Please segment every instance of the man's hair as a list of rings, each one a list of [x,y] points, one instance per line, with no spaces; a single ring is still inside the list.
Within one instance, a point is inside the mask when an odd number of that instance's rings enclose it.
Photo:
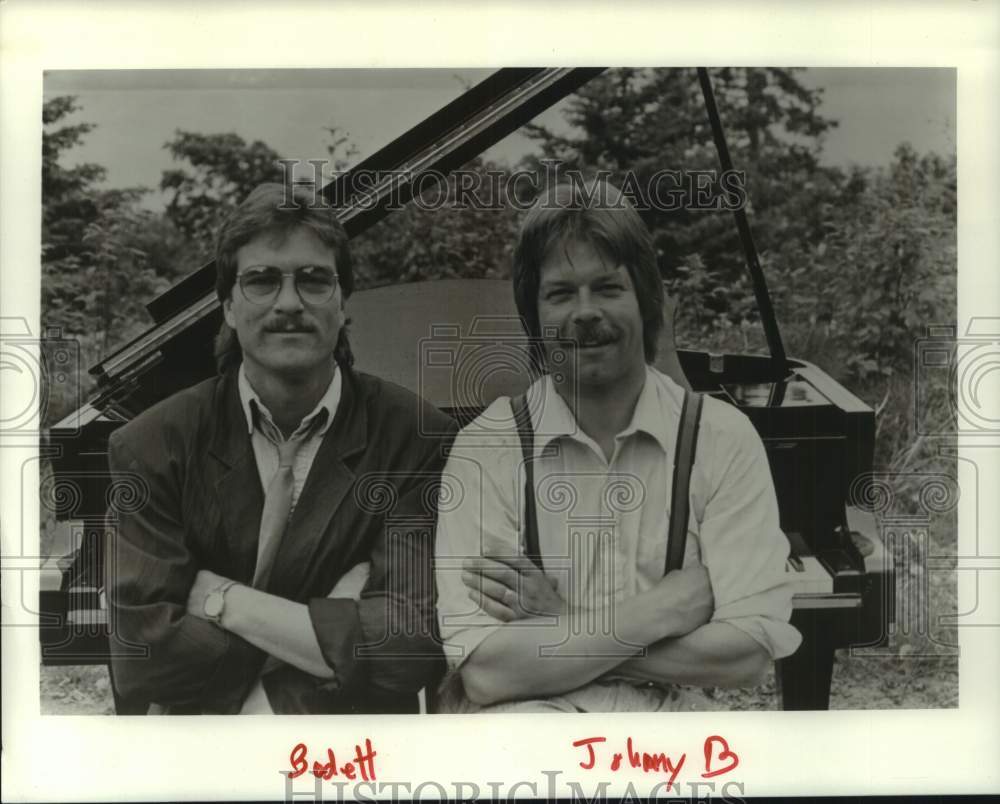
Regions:
[[[354,290],[353,269],[346,230],[335,217],[333,207],[308,186],[274,183],[265,183],[257,186],[227,218],[219,230],[216,243],[216,291],[220,302],[224,302],[235,289],[237,269],[237,251],[262,234],[283,239],[300,227],[307,228],[334,251],[339,286],[346,300]],[[234,331],[224,322],[215,343],[215,361],[220,374],[237,367],[242,359],[242,352]],[[354,364],[346,329],[349,319],[341,330],[333,356],[340,366],[347,368]]]
[[[643,341],[645,361],[651,364],[655,358],[659,335],[664,325],[664,291],[649,230],[621,191],[603,177],[577,181],[560,181],[543,192],[525,216],[513,254],[513,276],[515,303],[532,339],[532,356],[539,368],[543,365],[538,307],[541,265],[554,247],[564,247],[570,242],[586,242],[614,265],[624,265],[633,283],[643,324]]]

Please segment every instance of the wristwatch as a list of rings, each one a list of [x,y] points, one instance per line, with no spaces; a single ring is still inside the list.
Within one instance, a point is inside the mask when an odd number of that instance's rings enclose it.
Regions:
[[[206,618],[218,625],[221,624],[221,620],[225,605],[225,593],[237,582],[233,580],[228,580],[217,587],[208,594],[205,599],[203,605],[203,612]]]

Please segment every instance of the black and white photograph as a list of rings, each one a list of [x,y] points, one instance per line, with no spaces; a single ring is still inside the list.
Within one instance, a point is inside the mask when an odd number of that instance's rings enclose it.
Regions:
[[[192,63],[40,59],[30,64],[35,186],[3,220],[5,290],[37,281],[37,310],[4,305],[1,331],[5,644],[18,649],[17,707],[32,717],[31,734],[67,734],[88,774],[114,746],[164,737],[180,800],[225,766],[240,767],[253,798],[419,798],[433,782],[436,800],[599,795],[749,797],[766,792],[886,792],[913,788],[915,735],[933,727],[957,742],[984,701],[979,686],[996,631],[992,477],[1000,319],[987,302],[992,184],[970,170],[970,110],[985,100],[973,58],[806,58],[767,47],[704,58],[690,51],[538,59],[514,52],[488,67],[443,56],[422,67],[353,59],[192,58]],[[190,48],[201,53],[218,21],[210,13]],[[118,797],[171,789],[146,779]],[[28,232],[38,261],[22,270]],[[986,745],[972,738],[965,773]]]
[[[46,443],[58,447],[41,480],[43,581],[42,676],[42,712],[107,714],[190,713],[630,712],[702,709],[940,708],[958,705],[957,643],[943,616],[956,614],[954,571],[926,560],[956,550],[956,465],[921,437],[954,430],[945,371],[914,370],[912,350],[931,324],[955,319],[957,194],[954,69],[637,68],[633,69],[104,71],[46,73],[43,115],[42,321],[79,362],[48,390]]]

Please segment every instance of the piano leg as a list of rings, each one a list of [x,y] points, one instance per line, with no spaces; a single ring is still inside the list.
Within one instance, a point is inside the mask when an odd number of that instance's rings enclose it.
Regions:
[[[793,617],[793,622],[803,635],[803,641],[796,653],[776,663],[776,685],[782,701],[782,708],[787,711],[824,710],[829,709],[834,653],[834,646],[826,634],[813,623],[795,622]]]

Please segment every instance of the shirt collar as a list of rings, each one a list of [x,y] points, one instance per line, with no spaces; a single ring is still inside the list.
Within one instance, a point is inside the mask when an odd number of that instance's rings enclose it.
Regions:
[[[331,425],[340,401],[342,388],[342,373],[336,365],[334,375],[324,394],[310,413],[304,417],[295,434],[302,432],[309,427],[322,410],[326,411],[325,421],[315,432],[315,436],[323,436]],[[248,431],[251,435],[255,428],[255,410],[273,424],[273,417],[252,387],[246,375],[245,365],[241,364],[238,373],[238,387],[241,404],[248,424]]]
[[[643,432],[653,437],[667,453],[673,448],[674,430],[680,413],[683,390],[669,378],[647,365],[645,381],[630,422],[615,439],[623,439],[637,432]],[[541,410],[540,416],[534,416],[537,447],[542,449],[558,437],[570,437],[578,440],[585,435],[580,429],[571,411],[556,389],[550,375],[545,375],[529,389],[530,410]]]

